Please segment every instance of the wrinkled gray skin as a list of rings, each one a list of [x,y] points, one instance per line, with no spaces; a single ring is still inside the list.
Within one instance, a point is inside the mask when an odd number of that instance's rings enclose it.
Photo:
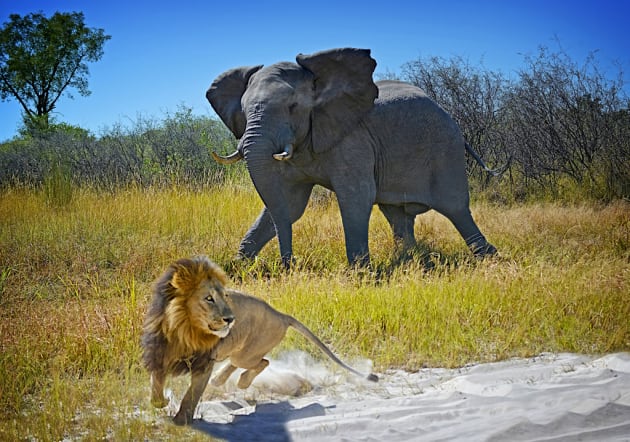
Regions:
[[[251,177],[265,207],[240,244],[238,257],[253,257],[277,234],[282,261],[288,267],[292,256],[292,224],[302,216],[314,185],[319,184],[335,192],[343,221],[347,259],[351,265],[369,265],[368,227],[372,206],[376,203],[391,225],[396,240],[406,248],[415,246],[413,225],[416,216],[433,208],[452,222],[475,255],[480,256],[496,253],[496,249],[486,241],[470,214],[468,186],[465,165],[465,142],[458,127],[451,117],[420,89],[407,83],[392,81],[373,82],[372,76],[376,63],[370,56],[370,51],[347,48],[296,56],[297,63],[282,62],[268,66],[241,67],[225,72],[213,82],[206,95],[212,106],[239,141],[236,153],[220,161],[226,163],[244,158]]]

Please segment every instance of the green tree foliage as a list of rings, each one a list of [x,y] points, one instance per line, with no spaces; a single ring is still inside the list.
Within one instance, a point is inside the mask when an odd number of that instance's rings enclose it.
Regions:
[[[49,124],[49,115],[55,108],[59,99],[65,93],[72,98],[68,90],[73,87],[82,96],[90,95],[87,78],[89,73],[87,62],[99,61],[103,54],[103,44],[112,37],[105,34],[103,29],[85,27],[83,12],[63,13],[57,12],[49,19],[41,13],[31,13],[23,17],[17,14],[10,14],[9,19],[0,30],[0,96],[1,100],[16,99],[22,107],[25,126],[31,133],[47,129]]]

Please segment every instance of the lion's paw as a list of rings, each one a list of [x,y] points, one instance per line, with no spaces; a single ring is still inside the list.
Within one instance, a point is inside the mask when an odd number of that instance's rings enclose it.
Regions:
[[[151,404],[156,408],[162,408],[166,407],[169,403],[169,402],[170,401],[163,396],[160,398],[161,397],[153,398],[151,400]]]

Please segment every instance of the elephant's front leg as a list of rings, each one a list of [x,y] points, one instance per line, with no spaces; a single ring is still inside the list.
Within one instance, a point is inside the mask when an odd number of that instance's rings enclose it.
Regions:
[[[264,198],[269,207],[265,207],[242,241],[237,256],[250,258],[255,256],[270,239],[277,235],[282,261],[286,268],[290,267],[292,256],[292,224],[302,216],[308,203],[313,187],[312,183],[283,183],[282,188],[269,190],[269,192],[277,194],[275,198]]]
[[[348,189],[336,190],[344,230],[346,253],[349,264],[353,266],[369,266],[370,262],[368,239],[369,222],[375,194],[375,189],[373,185],[367,184],[358,188],[354,187]]]
[[[203,392],[207,385],[214,365],[214,361],[211,361],[203,372],[197,372],[193,371],[191,375],[191,385],[183,397],[179,410],[173,419],[174,423],[178,425],[187,425],[193,422],[194,412]]]
[[[253,258],[259,253],[263,246],[267,244],[276,234],[276,232],[273,220],[268,209],[264,208],[256,220],[249,229],[245,236],[242,240],[238,249],[237,258]]]

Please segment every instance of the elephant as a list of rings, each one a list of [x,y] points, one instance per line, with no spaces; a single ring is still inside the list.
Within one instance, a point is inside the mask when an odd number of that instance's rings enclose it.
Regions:
[[[341,48],[317,52],[310,55],[299,54],[294,62],[241,67],[229,70],[218,76],[207,91],[206,97],[217,114],[239,141],[235,152],[224,157],[213,152],[214,159],[225,165],[244,159],[253,184],[264,204],[264,208],[242,240],[237,253],[238,258],[254,258],[266,243],[277,236],[282,263],[289,268],[292,260],[292,226],[304,213],[314,185],[320,185],[335,192],[341,214],[347,259],[350,265],[369,266],[368,228],[373,205],[377,205],[392,228],[395,241],[407,249],[415,246],[414,223],[416,215],[432,209],[447,217],[451,221],[476,257],[496,254],[496,248],[486,240],[471,216],[465,158],[465,150],[469,147],[455,121],[419,88],[404,82],[388,80],[373,82],[373,74],[376,64],[369,49]]]

